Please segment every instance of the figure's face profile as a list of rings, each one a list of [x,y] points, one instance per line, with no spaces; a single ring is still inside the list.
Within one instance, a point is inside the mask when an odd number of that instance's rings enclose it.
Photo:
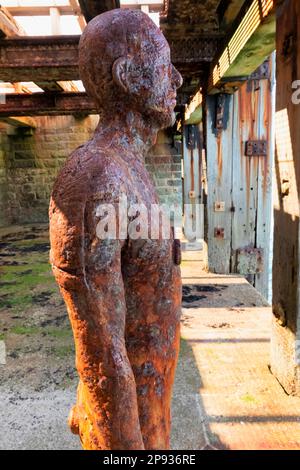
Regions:
[[[140,11],[124,10],[113,10],[97,17],[90,21],[81,37],[79,49],[79,64],[81,77],[88,93],[97,101],[100,113],[104,114],[106,109],[120,113],[121,109],[140,113],[145,118],[149,120],[153,126],[159,128],[168,127],[174,123],[174,110],[176,103],[176,90],[182,85],[182,78],[180,74],[171,63],[169,46],[161,31],[148,16]]]
[[[150,69],[152,77],[151,81],[151,85],[148,90],[141,90],[141,94],[145,93],[145,99],[140,101],[143,103],[144,111],[147,115],[152,113],[152,119],[157,120],[160,127],[167,127],[173,125],[175,118],[174,109],[176,105],[176,91],[182,84],[182,78],[180,74],[173,65],[170,58],[170,50],[167,42],[161,33],[160,45],[157,51],[157,56],[154,63],[144,64],[144,68],[146,72]]]

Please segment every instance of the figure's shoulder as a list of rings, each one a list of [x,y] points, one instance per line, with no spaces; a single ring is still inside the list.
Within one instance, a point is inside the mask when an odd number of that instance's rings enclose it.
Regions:
[[[113,199],[122,192],[126,192],[126,169],[117,156],[112,156],[111,153],[104,148],[93,145],[92,140],[75,149],[67,159],[56,179],[51,197],[57,199],[70,199],[71,197],[76,200],[104,199],[108,200]]]

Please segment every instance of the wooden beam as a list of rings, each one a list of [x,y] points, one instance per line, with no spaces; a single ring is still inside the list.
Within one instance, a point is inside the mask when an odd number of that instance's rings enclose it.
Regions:
[[[186,107],[184,115],[184,124],[188,125],[191,124],[199,124],[202,120],[202,106],[203,96],[201,91],[199,90],[194,96],[187,107]]]
[[[100,14],[105,12],[116,8],[120,8],[120,0],[79,0],[79,5],[80,3],[81,10],[87,22],[88,22],[94,17]]]
[[[86,93],[35,93],[30,95],[24,94],[9,94],[5,95],[5,103],[0,104],[0,118],[3,118],[13,116],[29,116],[52,115],[86,114],[98,114],[95,104],[87,95]]]
[[[60,35],[61,33],[61,29],[60,12],[58,8],[56,7],[51,7],[49,11],[50,15],[51,25],[51,34],[54,35]]]
[[[49,16],[49,10],[53,7],[58,9],[61,15],[73,15],[73,10],[70,4],[61,6],[58,5],[54,2],[50,2],[46,5],[37,6],[39,5],[25,6],[16,6],[8,7],[10,12],[14,17],[21,16]]]
[[[275,0],[253,0],[247,5],[247,9],[241,11],[239,24],[231,35],[223,51],[219,56],[217,60],[213,62],[209,79],[208,88],[209,94],[220,91],[234,91],[245,79],[258,68],[261,64],[275,49],[275,30],[276,23],[275,4]]]
[[[4,37],[6,36],[10,37],[25,34],[23,29],[20,27],[11,14],[6,8],[1,5],[0,6],[0,37]]]
[[[69,2],[73,10],[74,15],[76,15],[78,20],[79,25],[81,29],[81,31],[83,31],[87,23],[81,11],[80,6],[78,0],[69,0]]]

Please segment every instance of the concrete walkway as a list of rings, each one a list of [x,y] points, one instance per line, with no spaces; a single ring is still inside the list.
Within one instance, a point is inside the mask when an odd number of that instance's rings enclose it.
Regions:
[[[300,398],[287,396],[268,368],[271,311],[262,297],[240,276],[221,276],[209,274],[202,270],[201,252],[183,252],[182,272],[184,285],[183,292],[182,343],[173,396],[173,418],[172,447],[178,449],[300,449]],[[39,323],[42,334],[35,329],[32,336],[9,334],[7,344],[8,361],[6,365],[0,383],[0,449],[80,449],[78,438],[70,433],[66,424],[67,415],[76,395],[77,376],[72,373],[73,353],[69,356],[62,355],[62,344],[58,343],[60,355],[51,357],[51,351],[56,348],[45,348],[46,341],[67,341],[68,336],[64,335],[59,339],[53,337],[53,328],[47,332],[44,320],[53,317],[61,332],[65,314],[60,298],[54,295],[54,300],[46,302],[35,311],[33,305],[26,315],[30,321],[42,319]],[[35,347],[27,353],[26,337],[34,345],[40,340],[42,348]],[[61,386],[60,375],[68,377],[67,385]],[[31,262],[29,258],[23,276],[28,275]],[[49,279],[42,274],[40,278],[49,286]],[[17,349],[12,340],[19,341]],[[39,373],[35,379],[34,370]]]
[[[183,256],[182,272],[184,287],[181,358],[177,374],[174,398],[174,446],[180,449],[180,438],[185,448],[196,449],[300,449],[300,398],[288,396],[268,369],[271,310],[255,289],[240,276],[224,276],[209,274],[202,270],[201,252],[186,252]],[[185,435],[180,437],[180,419],[186,430]]]

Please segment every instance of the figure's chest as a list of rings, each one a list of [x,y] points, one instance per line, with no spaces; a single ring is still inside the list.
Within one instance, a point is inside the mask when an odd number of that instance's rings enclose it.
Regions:
[[[156,189],[152,177],[144,166],[136,164],[136,165],[128,167],[129,178],[128,181],[128,195],[131,203],[140,203],[146,205],[147,207],[152,204],[158,204],[158,197]]]

